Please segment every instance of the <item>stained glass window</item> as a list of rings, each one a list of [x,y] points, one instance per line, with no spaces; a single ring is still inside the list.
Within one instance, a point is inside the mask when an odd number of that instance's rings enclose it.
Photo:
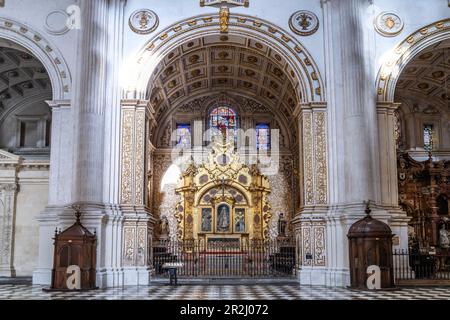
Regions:
[[[260,150],[269,150],[270,148],[270,128],[269,124],[263,123],[261,123],[256,125],[257,141],[257,149]]]
[[[191,129],[189,124],[177,124],[177,142],[176,146],[183,149],[192,147],[191,146]]]
[[[423,131],[424,147],[427,151],[431,151],[433,147],[433,125],[429,124],[427,124],[423,126]]]
[[[213,131],[213,135],[224,134],[228,134],[232,130],[234,134],[237,127],[237,119],[236,114],[234,110],[228,107],[219,107],[214,109],[213,109],[210,115],[210,127]]]

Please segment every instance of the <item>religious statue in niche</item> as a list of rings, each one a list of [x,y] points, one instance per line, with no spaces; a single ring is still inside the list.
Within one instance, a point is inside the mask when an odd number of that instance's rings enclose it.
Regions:
[[[448,249],[450,246],[450,242],[448,232],[446,229],[446,228],[445,224],[442,224],[439,233],[439,243],[441,248]]]
[[[160,225],[161,237],[163,238],[167,238],[169,235],[169,225],[168,221],[166,217],[163,217],[161,220]]]
[[[230,223],[230,210],[229,206],[223,204],[218,207],[217,230],[219,232],[227,232],[229,231]]]
[[[210,208],[203,208],[202,211],[202,222],[201,226],[202,232],[212,232],[212,209]]]
[[[286,221],[284,217],[284,213],[282,213],[279,215],[278,228],[278,235],[281,237],[285,237],[286,235]]]
[[[245,232],[245,209],[236,209],[235,212],[235,232],[236,232],[240,233]]]

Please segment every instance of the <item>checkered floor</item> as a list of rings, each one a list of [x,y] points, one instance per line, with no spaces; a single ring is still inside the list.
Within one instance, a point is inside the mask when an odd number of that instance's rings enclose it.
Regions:
[[[109,289],[103,289],[94,291],[78,293],[72,292],[43,292],[42,286],[20,285],[0,285],[0,300],[450,300],[450,287],[430,287],[402,288],[402,290],[377,292],[356,291],[342,288],[336,288],[314,287],[294,285],[274,285],[264,284],[262,285],[185,285],[174,287],[163,285],[155,285],[147,287],[128,287]]]

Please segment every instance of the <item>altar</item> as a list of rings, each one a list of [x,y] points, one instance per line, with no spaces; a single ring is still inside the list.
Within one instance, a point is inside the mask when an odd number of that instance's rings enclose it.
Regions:
[[[204,242],[208,248],[213,243],[214,250],[221,248],[229,250],[240,249],[250,241],[269,239],[269,223],[272,216],[271,207],[268,197],[271,192],[269,180],[261,174],[257,166],[246,164],[235,150],[234,139],[216,139],[211,146],[207,160],[198,165],[193,161],[187,165],[181,176],[181,181],[175,192],[182,197],[176,205],[176,214],[178,225],[177,240],[199,240],[200,247]]]

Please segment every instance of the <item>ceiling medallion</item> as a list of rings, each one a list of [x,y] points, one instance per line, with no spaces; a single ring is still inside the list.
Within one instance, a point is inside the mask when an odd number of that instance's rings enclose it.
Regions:
[[[292,31],[302,36],[308,36],[314,34],[318,30],[319,26],[319,20],[317,16],[312,12],[304,10],[302,10],[294,13],[290,18],[289,25]]]
[[[392,37],[397,35],[403,30],[404,24],[401,18],[397,14],[389,12],[382,12],[376,17],[374,22],[374,26],[377,32],[382,35],[388,37]]]
[[[48,33],[55,35],[62,35],[66,33],[70,30],[67,25],[67,22],[69,18],[68,14],[65,11],[61,10],[57,10],[50,12],[46,17],[44,22],[44,26]]]
[[[158,27],[159,23],[159,19],[155,12],[151,10],[146,9],[142,9],[134,12],[130,17],[129,21],[129,25],[132,30],[136,33],[141,34],[148,34],[154,31]]]

